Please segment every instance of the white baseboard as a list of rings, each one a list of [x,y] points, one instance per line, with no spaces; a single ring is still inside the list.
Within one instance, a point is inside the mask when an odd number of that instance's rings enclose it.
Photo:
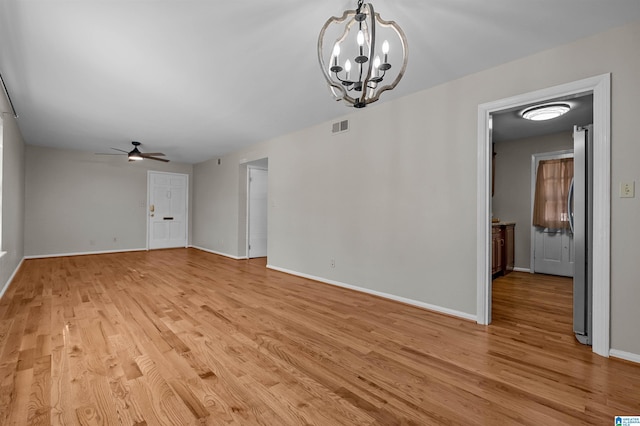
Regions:
[[[9,287],[23,263],[25,259],[24,257],[23,257],[7,281],[4,286],[0,291],[0,297],[1,299],[4,295],[4,294]]]
[[[513,271],[520,272],[531,273],[531,270],[528,268],[526,268],[514,267]]]
[[[230,258],[236,260],[244,260],[248,258],[246,256],[240,257],[221,252],[216,251],[197,246],[192,245],[189,247],[193,248],[210,253]]]
[[[618,358],[640,364],[640,355],[638,354],[631,353],[618,350],[614,349],[610,349],[609,354],[612,357]]]
[[[137,248],[135,249],[131,249],[109,250],[103,251],[83,252],[67,253],[55,254],[39,255],[35,255],[25,256],[24,259],[40,259],[47,258],[64,257],[77,256],[90,255],[105,254],[118,253],[140,251],[147,251],[147,248]]]
[[[477,322],[477,316],[467,313],[443,307],[422,302],[395,295],[377,291],[336,281],[323,278],[278,267],[268,264],[267,268],[274,270],[301,277],[324,283],[361,292],[419,307],[428,310],[453,316],[460,318]]]

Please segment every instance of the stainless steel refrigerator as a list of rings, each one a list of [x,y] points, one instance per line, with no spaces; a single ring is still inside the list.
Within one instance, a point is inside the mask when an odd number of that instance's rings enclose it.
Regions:
[[[593,166],[592,125],[581,127],[575,126],[573,135],[574,143],[574,175],[569,192],[569,198],[568,202],[570,227],[573,234],[575,252],[575,268],[573,282],[573,326],[576,338],[580,343],[590,345],[592,338],[592,297],[593,293],[592,286],[592,211],[592,184]]]

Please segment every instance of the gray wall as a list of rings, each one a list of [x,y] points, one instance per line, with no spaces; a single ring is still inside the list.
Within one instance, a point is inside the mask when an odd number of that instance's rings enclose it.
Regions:
[[[39,256],[146,248],[146,228],[147,170],[183,173],[189,175],[190,187],[192,187],[192,165],[175,163],[164,163],[147,160],[140,162],[128,162],[124,156],[101,156],[86,152],[30,146],[26,148],[26,173],[25,256]]]
[[[480,104],[600,74],[612,72],[612,181],[615,189],[621,180],[640,180],[640,146],[637,142],[637,101],[640,97],[640,57],[636,48],[640,43],[640,22],[518,60],[396,100],[384,102],[356,111],[344,108],[352,130],[332,137],[330,122],[274,139],[224,157],[220,166],[215,160],[195,165],[196,195],[194,244],[238,257],[240,163],[269,157],[269,265],[396,295],[475,316],[476,306],[476,199],[477,111]],[[636,266],[640,246],[639,199],[621,199],[612,197],[612,270],[611,333],[613,349],[640,354],[640,311],[635,306],[640,297]],[[335,268],[330,267],[331,257],[337,262]]]
[[[2,143],[2,191],[2,245],[1,250],[7,252],[0,259],[0,294],[3,294],[9,279],[13,275],[24,256],[24,221],[25,177],[24,142],[13,115],[8,113],[2,113],[3,124],[2,129],[3,134]],[[3,92],[0,96],[0,111],[10,111]]]
[[[492,207],[493,215],[503,221],[515,222],[515,267],[519,268],[530,269],[531,239],[531,154],[573,149],[572,132],[564,132],[553,135],[494,143],[496,171],[494,195],[492,201]]]
[[[206,163],[210,167],[201,167],[195,166],[193,172],[194,177],[193,192],[193,235],[192,244],[197,247],[238,257],[238,231],[239,183],[241,176],[238,162],[231,162],[225,157],[218,166],[217,159],[213,159]]]

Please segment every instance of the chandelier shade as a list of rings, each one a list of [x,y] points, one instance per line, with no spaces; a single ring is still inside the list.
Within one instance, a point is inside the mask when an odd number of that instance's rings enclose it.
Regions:
[[[350,106],[361,108],[370,103],[377,101],[383,92],[395,88],[403,76],[407,66],[407,42],[403,31],[395,22],[383,20],[370,3],[359,0],[356,10],[346,10],[341,17],[330,17],[322,28],[318,40],[318,61],[331,91],[337,100],[343,100]]]

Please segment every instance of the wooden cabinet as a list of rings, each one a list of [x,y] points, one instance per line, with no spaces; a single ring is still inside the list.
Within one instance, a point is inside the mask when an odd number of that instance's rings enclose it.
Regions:
[[[492,276],[505,275],[514,270],[514,230],[515,224],[511,223],[506,224],[493,224],[492,229],[491,270]]]
[[[515,224],[509,224],[504,226],[504,251],[503,255],[504,263],[504,268],[505,274],[513,271],[514,267],[514,238]]]
[[[504,240],[502,236],[502,228],[498,226],[492,226],[492,255],[491,259],[492,271],[492,275],[497,275],[502,269],[503,248]]]

